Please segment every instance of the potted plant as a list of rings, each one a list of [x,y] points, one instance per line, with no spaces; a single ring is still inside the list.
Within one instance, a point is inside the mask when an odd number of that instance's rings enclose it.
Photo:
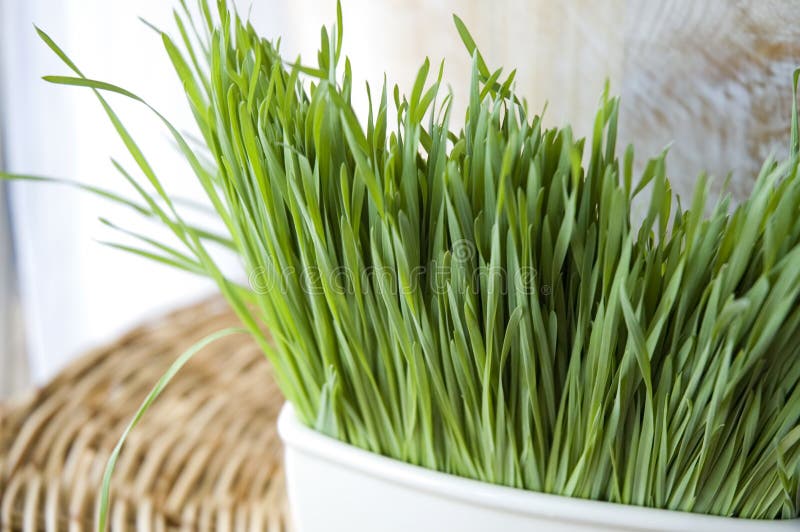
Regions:
[[[349,63],[342,58],[341,8],[333,31],[323,28],[316,66],[290,61],[221,1],[215,11],[203,0],[197,21],[183,3],[177,15],[179,40],[160,32],[196,119],[203,148],[194,148],[166,118],[130,91],[88,77],[40,30],[40,36],[73,72],[47,81],[92,88],[136,163],[135,171],[117,166],[139,196],[135,202],[98,189],[90,189],[160,222],[176,235],[176,247],[133,234],[149,247],[127,249],[215,280],[246,329],[262,347],[289,402],[278,425],[285,442],[289,496],[299,530],[527,530],[539,525],[549,530],[776,530],[797,528],[800,490],[800,187],[796,98],[792,116],[791,154],[785,161],[766,161],[750,198],[734,208],[726,198],[707,208],[707,180],[701,176],[688,209],[672,197],[664,153],[650,160],[638,180],[633,177],[633,150],[616,151],[617,100],[603,94],[591,139],[575,139],[569,127],[546,129],[514,92],[513,76],[490,70],[458,17],[455,25],[473,59],[469,107],[457,111],[426,60],[408,94],[385,85],[370,95],[366,120],[359,120],[350,100],[355,89]],[[109,92],[140,101],[160,118],[203,187],[225,230],[222,236],[193,226],[105,98]],[[219,245],[238,253],[249,275],[248,285],[224,274],[213,259]],[[144,402],[128,432],[181,366],[209,341],[238,330],[226,330],[204,340],[180,357]],[[106,525],[109,480],[127,430],[108,462],[99,514],[100,529]],[[644,221],[631,221],[634,200],[646,204]],[[463,112],[463,129],[449,126],[453,112]]]

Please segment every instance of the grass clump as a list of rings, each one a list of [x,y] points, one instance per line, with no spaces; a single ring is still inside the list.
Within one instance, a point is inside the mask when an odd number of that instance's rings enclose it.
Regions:
[[[226,229],[224,237],[191,226],[103,95],[107,91],[140,100],[125,89],[87,78],[44,33],[42,37],[74,72],[49,81],[93,88],[136,163],[135,172],[116,166],[141,197],[136,203],[111,195],[171,228],[179,244],[171,247],[142,237],[144,247],[127,249],[213,279],[272,363],[279,385],[304,422],[320,431],[363,448],[415,464],[493,483],[568,496],[728,516],[768,519],[798,517],[800,466],[800,193],[796,98],[789,158],[765,163],[750,198],[734,208],[727,197],[708,207],[706,178],[701,176],[688,209],[673,196],[663,153],[648,162],[642,175],[633,179],[633,149],[616,152],[618,100],[603,96],[590,139],[575,139],[569,127],[547,130],[513,91],[513,77],[489,69],[460,20],[455,24],[474,60],[463,129],[451,130],[452,99],[426,61],[408,95],[385,85],[371,95],[367,119],[360,122],[350,102],[354,87],[349,61],[342,58],[341,12],[332,32],[323,28],[316,66],[283,60],[276,44],[260,38],[252,26],[220,2],[215,10],[202,0],[198,21],[183,4],[176,14],[178,39],[161,34],[196,119],[203,146],[197,149],[160,114]],[[248,286],[226,277],[215,263],[211,247],[220,244],[238,253],[251,277]],[[646,193],[644,221],[631,222],[632,202]]]

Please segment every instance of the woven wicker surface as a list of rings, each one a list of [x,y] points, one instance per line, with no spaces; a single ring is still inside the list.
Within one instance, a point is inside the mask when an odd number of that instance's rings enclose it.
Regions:
[[[286,530],[288,521],[281,461],[282,451],[274,423],[283,400],[271,377],[270,368],[252,341],[244,335],[233,335],[217,341],[190,361],[160,396],[127,440],[113,477],[111,519],[112,530]],[[2,530],[93,530],[98,492],[105,462],[123,429],[151,387],[179,354],[205,335],[237,322],[220,300],[211,300],[175,313],[130,332],[113,344],[88,354],[59,374],[52,382],[25,399],[0,406],[0,522]]]

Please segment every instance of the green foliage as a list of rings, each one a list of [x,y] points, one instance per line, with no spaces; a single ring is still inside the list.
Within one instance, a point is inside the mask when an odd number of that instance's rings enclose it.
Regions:
[[[372,95],[367,121],[360,121],[350,102],[354,89],[349,62],[341,57],[341,11],[332,32],[323,28],[316,66],[284,61],[275,44],[265,40],[222,1],[216,11],[201,1],[202,20],[193,20],[184,4],[176,14],[179,41],[162,33],[165,48],[183,85],[205,146],[197,150],[159,113],[227,230],[225,237],[202,232],[182,219],[175,201],[102,94],[109,92],[142,101],[127,90],[87,78],[45,34],[41,36],[75,74],[49,81],[92,88],[137,165],[135,174],[117,165],[143,202],[126,204],[172,229],[180,250],[142,238],[144,248],[131,250],[213,279],[273,364],[280,386],[304,422],[327,434],[366,449],[429,468],[509,486],[576,497],[721,515],[769,519],[798,517],[800,490],[800,185],[795,107],[790,158],[765,163],[749,199],[733,209],[726,198],[707,208],[707,180],[701,176],[688,210],[673,198],[663,154],[649,161],[637,184],[634,180],[632,148],[619,158],[615,147],[618,102],[604,94],[590,139],[575,139],[569,127],[548,130],[513,92],[513,77],[490,71],[462,22],[456,18],[456,26],[473,58],[470,98],[461,131],[450,130],[452,98],[440,90],[442,70],[432,75],[426,60],[408,96],[385,85]],[[238,252],[253,282],[245,287],[224,276],[211,256],[210,243],[221,243]],[[632,203],[638,194],[650,195],[642,224],[631,222]]]

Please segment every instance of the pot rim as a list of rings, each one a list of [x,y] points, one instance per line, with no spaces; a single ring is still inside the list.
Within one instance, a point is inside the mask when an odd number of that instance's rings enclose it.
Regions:
[[[640,528],[642,523],[657,524],[661,530],[690,530],[701,532],[766,530],[770,531],[799,530],[800,518],[781,520],[761,520],[726,517],[576,498],[538,492],[488,483],[433,470],[374,453],[325,435],[302,424],[296,416],[292,405],[287,401],[282,408],[277,423],[278,432],[285,446],[386,482],[400,485],[438,497],[462,502],[470,505],[528,516],[549,517],[577,523],[592,524],[625,529]]]

